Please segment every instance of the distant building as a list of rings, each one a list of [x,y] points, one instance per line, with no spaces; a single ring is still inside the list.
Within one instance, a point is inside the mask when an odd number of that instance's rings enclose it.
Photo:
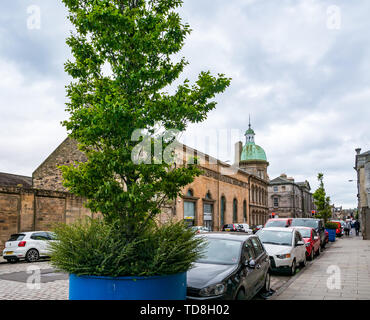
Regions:
[[[273,215],[281,217],[312,217],[315,207],[312,196],[310,184],[307,180],[303,182],[295,182],[293,178],[289,177],[285,174],[281,174],[280,176],[270,181],[268,189],[268,197],[269,211],[271,216]]]
[[[360,148],[356,149],[355,164],[354,168],[357,173],[357,184],[358,192],[357,196],[358,200],[358,209],[362,231],[363,239],[370,240],[370,150],[362,154]]]
[[[255,143],[255,133],[251,126],[250,121],[249,122],[249,128],[245,133],[246,141],[244,145],[239,141],[235,146],[235,165],[250,175],[249,204],[249,212],[250,216],[249,223],[252,225],[257,225],[264,224],[269,217],[268,204],[268,185],[269,177],[267,173],[267,168],[269,164],[267,160],[266,154],[263,148]]]

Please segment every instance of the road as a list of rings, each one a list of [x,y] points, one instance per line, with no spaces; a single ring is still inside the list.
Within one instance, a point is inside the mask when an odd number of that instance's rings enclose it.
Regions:
[[[68,275],[63,273],[57,273],[46,259],[35,263],[19,262],[15,264],[5,263],[0,263],[0,300],[26,299],[27,300],[63,300],[68,299],[68,290],[69,288]],[[266,298],[271,300],[278,293],[299,277],[300,273],[305,272],[306,267],[301,270],[297,269],[296,276],[292,276],[281,274],[273,274],[271,278],[271,283],[272,295]],[[258,295],[254,300],[261,300],[266,299]],[[307,266],[311,266],[312,262],[307,261]]]

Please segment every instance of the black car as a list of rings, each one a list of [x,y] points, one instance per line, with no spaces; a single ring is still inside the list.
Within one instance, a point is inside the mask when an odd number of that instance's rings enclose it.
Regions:
[[[240,229],[238,224],[225,224],[222,229],[222,231],[233,232],[239,232],[240,230]]]
[[[308,218],[293,218],[291,225],[291,227],[295,227],[299,226],[310,227],[314,229],[320,238],[320,243],[322,248],[324,248],[326,244],[326,240],[324,223],[322,219]]]
[[[206,238],[207,245],[204,253],[204,257],[197,261],[192,269],[187,272],[187,299],[203,300],[214,299],[221,299],[225,300],[234,299],[241,300],[250,299],[260,292],[268,292],[270,289],[270,273],[269,275],[270,262],[269,257],[258,237],[254,235],[249,235],[238,233],[215,232],[203,234],[197,236]]]

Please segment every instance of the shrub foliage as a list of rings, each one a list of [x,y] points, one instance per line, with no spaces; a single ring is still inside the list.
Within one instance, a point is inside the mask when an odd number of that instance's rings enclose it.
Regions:
[[[108,223],[102,219],[86,218],[69,225],[61,224],[54,229],[58,241],[51,244],[51,264],[59,270],[78,275],[113,276],[149,276],[173,274],[187,271],[195,260],[201,257],[205,243],[200,237],[194,237],[195,233],[186,227],[183,222],[170,222],[160,226],[152,224],[139,236],[128,241],[121,233],[119,223]]]

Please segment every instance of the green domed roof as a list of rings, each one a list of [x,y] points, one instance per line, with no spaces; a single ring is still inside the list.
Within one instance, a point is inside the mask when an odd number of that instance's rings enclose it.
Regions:
[[[249,128],[245,133],[245,135],[250,134],[256,135],[255,134],[254,130],[250,127]]]
[[[258,146],[253,141],[252,143],[248,143],[245,145],[243,147],[241,155],[241,161],[256,161],[254,160],[261,161],[267,161],[266,154],[262,147]]]

